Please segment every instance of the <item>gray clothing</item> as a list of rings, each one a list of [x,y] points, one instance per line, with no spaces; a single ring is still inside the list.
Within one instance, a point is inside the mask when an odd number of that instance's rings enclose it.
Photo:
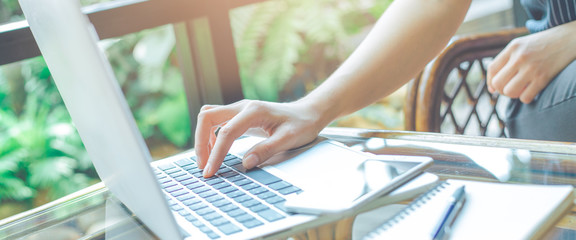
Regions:
[[[517,99],[512,99],[508,107],[506,117],[506,129],[509,137],[516,138],[561,141],[576,142],[576,61],[571,63],[552,80],[536,97],[530,104],[524,104]],[[520,0],[531,19],[526,22],[526,26],[531,33],[542,31],[565,23],[576,20],[576,0]]]
[[[530,104],[524,104],[517,99],[513,99],[508,107],[506,117],[506,125],[509,137],[516,138],[559,141],[576,142],[576,61],[573,61],[550,82],[546,88],[542,90]]]
[[[576,0],[521,0],[522,5],[526,11],[530,19],[526,23],[527,29],[532,33],[538,32],[569,22],[576,20]]]

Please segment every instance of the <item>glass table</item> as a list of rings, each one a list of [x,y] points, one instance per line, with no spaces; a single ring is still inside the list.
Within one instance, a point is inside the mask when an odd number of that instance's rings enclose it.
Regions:
[[[479,181],[543,184],[547,185],[558,184],[576,185],[576,143],[550,142],[512,139],[477,137],[431,133],[360,129],[337,128],[327,128],[320,135],[342,142],[356,149],[377,154],[408,155],[431,156],[435,163],[425,171],[438,175],[440,180],[451,179],[461,179]],[[140,221],[111,194],[103,184],[100,183],[45,205],[0,221],[0,239],[157,239]],[[351,239],[355,216],[351,215],[328,224],[305,226],[304,231],[270,237],[277,238],[312,239]],[[545,239],[576,239],[576,208],[570,208],[546,234]]]

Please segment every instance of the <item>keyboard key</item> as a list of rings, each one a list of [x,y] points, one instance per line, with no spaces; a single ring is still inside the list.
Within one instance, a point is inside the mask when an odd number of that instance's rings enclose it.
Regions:
[[[266,199],[271,197],[278,196],[274,193],[269,191],[265,192],[262,193],[256,195],[258,196],[258,197],[262,199]]]
[[[245,201],[247,201],[253,199],[252,197],[245,194],[240,196],[239,196],[235,198],[233,198],[236,202],[241,203]]]
[[[257,213],[257,214],[266,220],[270,222],[276,221],[281,219],[285,218],[285,217],[274,210],[270,209],[262,211],[261,211]]]
[[[169,176],[167,176],[163,174],[161,173],[163,172],[158,172],[158,170],[154,170],[154,173],[157,175],[159,175],[155,177],[159,179],[158,180],[167,178]]]
[[[212,231],[208,233],[206,233],[207,235],[210,239],[217,239],[221,237],[216,233]]]
[[[214,190],[211,190],[204,192],[198,195],[202,198],[205,199],[209,197],[213,196],[217,194]]]
[[[206,186],[200,186],[202,187],[195,188],[190,190],[197,194],[199,194],[207,191],[211,189],[210,188]]]
[[[175,178],[186,175],[188,174],[184,171],[178,170],[179,171],[169,174],[172,178]]]
[[[164,189],[166,192],[171,193],[176,191],[179,190],[183,189],[184,188],[178,185],[175,184],[171,186]]]
[[[241,186],[243,189],[247,190],[247,191],[261,186],[257,185],[259,184],[254,183],[251,183]]]
[[[269,198],[265,199],[266,202],[270,204],[274,204],[285,201],[285,199],[281,197],[277,196],[276,196]]]
[[[222,208],[222,207],[227,205],[231,203],[229,200],[225,199],[221,199],[221,200],[216,201],[211,204],[215,206],[215,207]]]
[[[197,220],[188,221],[198,228],[203,227],[201,226],[205,226],[201,221],[196,219]],[[190,216],[192,216],[191,214]]]
[[[201,174],[203,170],[198,168],[197,167],[196,165],[193,169],[188,170],[186,170],[190,173],[197,177],[198,177],[197,174],[200,173],[199,177],[200,176],[201,178],[202,174]]]
[[[227,186],[229,187],[226,187],[218,190],[221,192],[225,194],[235,191],[238,191],[235,187],[231,186]]]
[[[171,181],[163,183],[162,182],[161,187],[164,189],[177,185],[178,184],[174,181],[170,180]]]
[[[190,175],[187,174],[182,176],[173,178],[178,182],[182,182],[186,180],[194,178]]]
[[[222,218],[222,217],[219,213],[215,212],[210,212],[212,213],[206,214],[204,215],[203,218],[208,221],[211,221],[215,219]]]
[[[214,213],[216,212],[212,209],[208,207],[204,207],[206,208],[202,208],[196,211],[197,214],[201,216],[205,216],[212,213]]]
[[[185,185],[187,188],[192,190],[193,189],[198,188],[206,185],[202,184],[204,183],[198,182],[196,182],[191,184]]]
[[[208,220],[211,224],[215,226],[219,226],[225,224],[230,223],[230,221],[222,217],[220,217],[212,220]]]
[[[177,212],[182,216],[184,216],[191,215],[189,214],[191,213],[186,210],[183,209]]]
[[[291,184],[284,181],[279,181],[281,182],[277,182],[269,185],[269,187],[275,190],[278,190],[286,188],[292,186]]]
[[[214,176],[207,178],[202,177],[198,177],[199,180],[203,182],[207,182],[207,181],[219,179],[218,177]]]
[[[228,180],[234,182],[244,179],[247,179],[243,176],[238,174],[234,176],[232,176],[227,178]]]
[[[250,215],[251,214],[243,214],[245,215],[240,215],[235,217],[234,219],[239,222],[241,223],[246,222],[251,220],[255,220],[255,217]]]
[[[175,200],[170,199],[168,199],[168,203],[170,206],[178,204],[174,201]]]
[[[225,174],[232,171],[234,171],[227,167],[226,168],[223,164],[222,167],[218,170],[216,174],[220,175]]]
[[[247,201],[245,201],[241,203],[244,207],[249,208],[256,205],[260,204],[257,200],[251,199]]]
[[[282,211],[285,212],[287,212],[287,210],[285,206],[285,201],[281,201],[281,202],[276,203],[273,205]]]
[[[199,180],[193,178],[180,182],[181,184],[186,186],[187,185],[198,182],[198,181]]]
[[[181,202],[194,198],[195,197],[191,194],[189,193],[187,193],[185,194],[178,197],[177,196],[177,200]]]
[[[166,163],[158,165],[158,168],[164,171],[166,171],[170,169],[175,168],[175,166],[171,163]]]
[[[260,194],[264,192],[265,192],[269,191],[263,187],[260,187],[259,185],[259,187],[249,190],[250,193],[254,195],[256,195]]]
[[[224,182],[224,180],[220,178],[213,178],[215,179],[211,179],[205,182],[209,185],[213,185]]]
[[[200,231],[201,231],[205,233],[208,233],[213,231],[208,227],[204,225],[204,226],[199,227]]]
[[[244,210],[237,208],[239,209],[236,209],[232,211],[227,212],[228,215],[232,217],[236,217],[238,216],[247,214]]]
[[[174,205],[170,207],[175,211],[177,211],[184,210],[182,209],[184,208],[179,205]]]
[[[236,163],[238,164],[228,165],[240,172],[245,173],[247,172],[247,169],[245,169],[242,163]]]
[[[251,180],[247,179],[242,179],[233,183],[237,184],[235,185],[242,186],[250,183],[254,183]]]
[[[178,160],[174,162],[177,165],[181,167],[193,164],[195,163],[189,159],[180,159],[182,160]]]
[[[255,219],[250,221],[245,222],[241,223],[247,228],[253,228],[264,224],[258,220]]]
[[[221,177],[228,178],[233,177],[239,175],[237,172],[233,171],[229,171],[229,172],[224,173],[220,175]]]
[[[290,187],[285,188],[278,191],[280,193],[284,195],[286,195],[300,191],[300,189],[294,186],[290,186]]]
[[[188,207],[192,210],[195,211],[196,211],[207,207],[207,205],[203,203],[197,203],[195,204],[194,204]]]
[[[211,186],[216,189],[221,189],[232,185],[226,182],[222,182],[214,185]]]
[[[191,206],[196,204],[201,203],[201,202],[202,201],[197,198],[192,198],[194,199],[190,199],[182,202],[183,204],[187,206]]]
[[[260,204],[253,206],[248,209],[253,212],[257,212],[269,209],[269,207],[265,205],[260,203]]]
[[[240,208],[232,204],[226,204],[228,205],[224,205],[220,207],[219,207],[221,211],[228,213],[229,212],[233,211],[237,209],[238,209]]]
[[[235,165],[242,164],[242,163],[241,159],[240,159],[236,157],[235,157],[224,161],[225,164],[229,166],[233,166]]]
[[[277,182],[281,181],[281,179],[273,175],[266,171],[259,168],[254,168],[247,172],[246,171],[246,175],[251,178],[265,185],[268,185]]]
[[[234,191],[226,194],[228,197],[235,199],[234,198],[241,196],[246,194],[241,191]]]
[[[178,197],[184,195],[188,193],[187,190],[182,189],[180,190],[175,191],[171,193],[170,194],[174,197]]]
[[[230,235],[241,231],[241,228],[240,228],[232,223],[228,223],[217,227],[220,231],[227,235]]]
[[[217,195],[213,195],[215,196],[211,196],[205,199],[208,202],[212,203],[218,201],[225,198],[221,197],[223,196]]]

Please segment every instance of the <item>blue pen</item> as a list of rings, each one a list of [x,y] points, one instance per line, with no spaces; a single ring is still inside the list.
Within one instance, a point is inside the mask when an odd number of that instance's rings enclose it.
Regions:
[[[443,239],[446,230],[450,225],[453,221],[460,210],[463,204],[465,197],[465,189],[464,184],[455,190],[450,198],[445,205],[445,209],[438,223],[434,229],[432,233],[432,239]]]

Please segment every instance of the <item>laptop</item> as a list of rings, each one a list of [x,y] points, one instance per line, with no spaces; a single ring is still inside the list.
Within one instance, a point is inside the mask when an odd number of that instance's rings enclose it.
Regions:
[[[372,156],[329,140],[320,140],[303,148],[277,155],[274,161],[266,166],[248,171],[242,168],[241,161],[244,152],[258,142],[259,138],[247,137],[237,140],[215,177],[204,179],[196,165],[194,151],[190,150],[162,160],[153,161],[117,81],[106,58],[97,45],[98,37],[94,28],[82,11],[78,0],[20,0],[21,6],[67,108],[100,177],[110,191],[154,233],[162,239],[248,239],[272,237],[307,226],[319,225],[335,219],[333,214],[316,215],[287,212],[283,205],[286,200],[305,192],[324,191],[318,195],[318,202],[359,196],[364,190],[361,185],[365,177],[358,167]],[[400,157],[388,156],[390,160],[401,160],[406,163],[413,163],[387,191],[391,190],[422,172],[431,163],[431,159],[424,157]]]

